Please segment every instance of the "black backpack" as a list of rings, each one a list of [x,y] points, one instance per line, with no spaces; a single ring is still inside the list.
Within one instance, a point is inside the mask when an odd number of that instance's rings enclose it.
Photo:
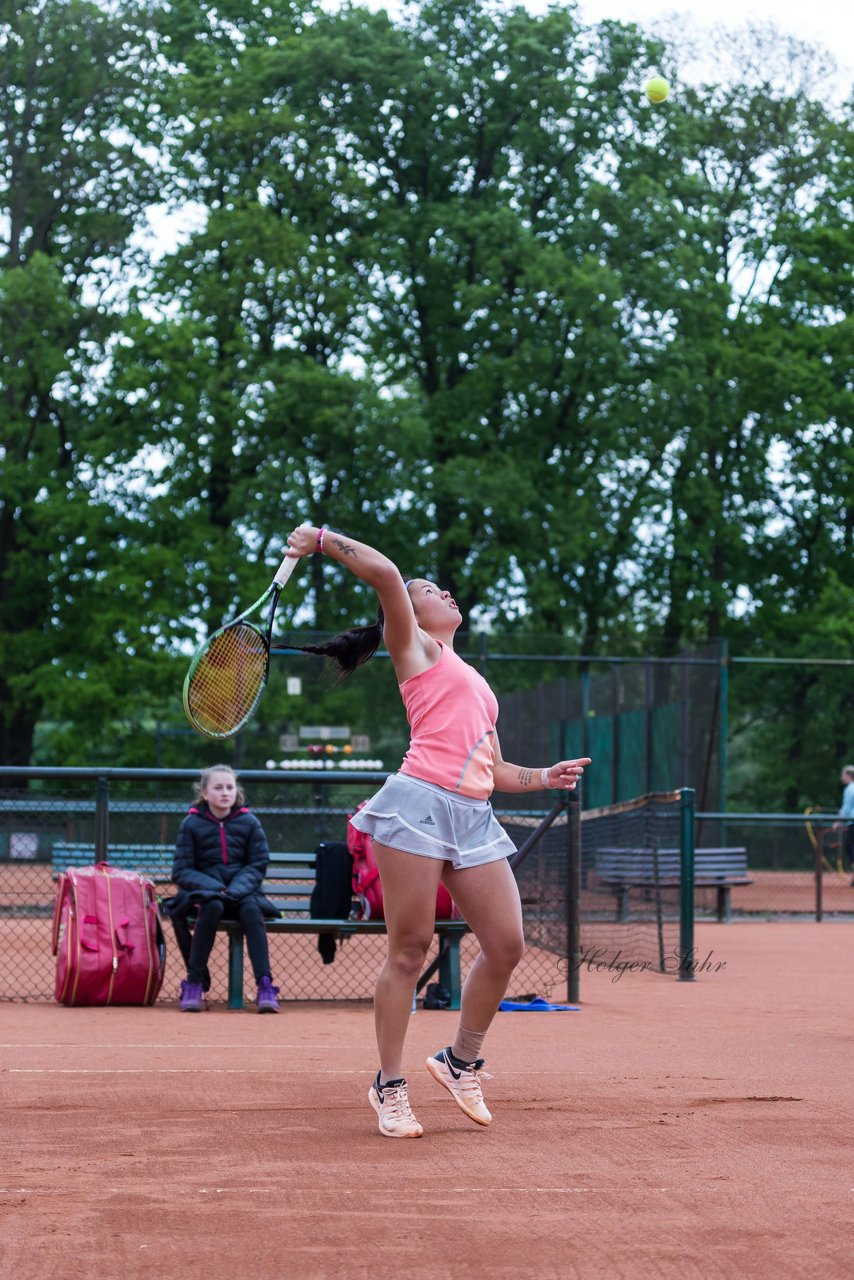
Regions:
[[[347,920],[350,916],[352,907],[352,858],[344,841],[321,842],[315,850],[315,881],[310,900],[310,912],[313,919]],[[317,946],[324,963],[329,964],[334,960],[337,945],[335,932],[318,933]]]

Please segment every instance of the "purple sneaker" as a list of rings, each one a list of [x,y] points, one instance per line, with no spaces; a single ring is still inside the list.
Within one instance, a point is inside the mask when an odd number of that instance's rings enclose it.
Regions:
[[[203,993],[202,988],[202,984],[195,984],[188,981],[182,981],[181,986],[180,1011],[185,1012],[198,1012],[202,1010]]]
[[[265,976],[258,982],[257,997],[257,1013],[279,1013],[279,1008],[277,997],[280,988],[273,986],[271,977]]]

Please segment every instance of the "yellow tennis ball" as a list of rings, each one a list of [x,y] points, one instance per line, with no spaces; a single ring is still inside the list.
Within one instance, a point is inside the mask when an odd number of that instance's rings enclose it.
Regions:
[[[657,105],[664,102],[669,97],[670,87],[668,81],[662,77],[654,77],[648,81],[645,91],[647,97],[650,102]]]

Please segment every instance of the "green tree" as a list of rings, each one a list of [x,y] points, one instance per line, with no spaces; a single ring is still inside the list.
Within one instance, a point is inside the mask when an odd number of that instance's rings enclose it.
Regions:
[[[172,192],[177,201],[195,200],[206,212],[201,228],[165,257],[138,300],[115,355],[109,412],[121,414],[163,459],[165,486],[153,505],[157,520],[171,523],[190,587],[187,621],[204,631],[222,619],[248,591],[244,563],[257,564],[252,581],[265,580],[291,526],[308,517],[384,539],[403,553],[413,523],[396,532],[396,509],[417,450],[410,440],[407,406],[380,396],[364,372],[360,337],[359,284],[350,267],[348,200],[355,178],[312,144],[312,125],[300,116],[294,87],[313,57],[304,25],[311,9],[264,11],[253,5],[178,6],[163,16],[163,39],[184,74],[176,76],[164,101],[170,117],[181,122],[171,141]],[[308,593],[320,625],[336,623],[353,604],[336,603],[318,560],[299,575],[283,603],[283,617]],[[130,447],[122,462],[134,463]]]
[[[424,550],[424,570],[452,584],[465,613],[484,603],[507,625],[518,619],[579,634],[592,629],[584,612],[611,606],[602,586],[603,541],[615,565],[629,541],[638,498],[600,478],[629,439],[637,454],[649,449],[645,422],[634,435],[622,412],[632,386],[639,399],[643,375],[630,364],[640,345],[636,314],[621,306],[622,281],[609,249],[614,230],[601,224],[595,197],[619,137],[633,123],[644,145],[653,146],[655,134],[645,132],[640,96],[627,89],[633,66],[649,50],[639,34],[609,26],[590,45],[571,10],[555,9],[543,18],[474,1],[411,6],[401,25],[354,8],[318,21],[306,36],[311,52],[296,88],[307,102],[299,109],[330,169],[346,169],[360,180],[349,202],[354,272],[370,294],[357,300],[368,370],[387,395],[407,401],[420,424],[424,455],[413,500],[434,530]]]
[[[667,194],[665,209],[688,212],[671,256],[674,273],[661,281],[662,319],[673,327],[673,340],[659,366],[653,407],[668,425],[667,466],[657,516],[658,538],[641,560],[663,612],[662,630],[669,644],[743,634],[739,618],[747,603],[756,628],[755,606],[763,599],[768,563],[779,540],[779,491],[775,457],[814,429],[794,408],[795,390],[803,369],[837,342],[834,326],[816,312],[807,320],[797,299],[802,235],[823,209],[840,209],[846,201],[837,162],[841,138],[850,137],[850,125],[839,126],[830,110],[803,90],[792,94],[790,86],[810,63],[804,51],[766,29],[741,48],[739,80],[684,92],[685,101],[668,140],[681,158],[681,178]],[[813,366],[808,414],[822,413],[829,403]]]
[[[743,40],[725,84],[680,84],[680,49],[614,22],[583,28],[575,10],[556,6],[540,17],[481,0],[434,0],[409,6],[400,20],[352,6],[196,0],[109,9],[44,1],[23,6],[3,33],[9,53],[1,72],[8,240],[0,270],[4,395],[10,425],[0,526],[5,759],[28,759],[34,724],[42,722],[41,750],[85,757],[93,748],[142,763],[152,744],[132,739],[141,715],[180,726],[178,690],[191,646],[265,586],[292,524],[309,517],[379,543],[404,567],[445,580],[474,620],[595,651],[648,651],[728,637],[735,652],[847,644],[851,586],[850,111],[827,108],[814,93],[818,65],[765,31]],[[328,628],[373,616],[373,596],[319,557],[304,565],[283,598],[280,625]],[[317,718],[375,720],[388,671],[342,689],[311,683]],[[131,238],[149,207],[195,210],[193,230],[147,257]],[[277,731],[297,714],[283,686],[284,662],[275,667],[256,746],[274,756]],[[656,110],[644,100],[637,68],[656,63],[675,81],[674,101]],[[750,677],[751,734],[763,731],[776,689]],[[805,795],[806,741],[794,717],[784,751]],[[835,752],[845,735],[845,698],[822,722]],[[59,56],[74,46],[73,75]]]
[[[134,227],[157,190],[141,148],[157,135],[139,88],[153,70],[147,10],[129,4],[119,16],[84,0],[31,0],[18,5],[0,29],[0,148],[3,154],[0,301],[2,332],[0,387],[4,411],[0,508],[0,759],[10,763],[28,763],[38,719],[73,714],[78,730],[115,707],[129,683],[114,655],[116,616],[103,585],[106,569],[102,554],[119,532],[107,492],[99,486],[90,461],[89,413],[95,371],[106,350],[115,300],[117,262],[128,252]]]
[[[733,693],[740,712],[736,723],[738,747],[755,762],[733,795],[741,803],[759,793],[770,806],[795,812],[808,806],[835,811],[839,800],[838,769],[851,758],[854,703],[850,665],[854,644],[854,335],[850,310],[851,237],[850,214],[854,192],[854,137],[847,118],[823,122],[823,169],[813,176],[820,185],[816,198],[788,214],[789,257],[776,285],[775,378],[780,382],[785,411],[773,425],[774,489],[756,540],[752,598],[738,636],[740,651],[753,656],[784,655],[803,659],[803,666],[749,667],[737,672]],[[823,665],[822,660],[835,660],[841,665]]]

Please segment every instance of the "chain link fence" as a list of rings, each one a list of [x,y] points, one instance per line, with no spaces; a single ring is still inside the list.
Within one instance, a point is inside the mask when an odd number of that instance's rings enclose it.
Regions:
[[[731,888],[732,919],[854,919],[854,872],[845,848],[848,827],[836,814],[809,812],[803,814],[717,813],[698,812],[696,816],[697,845],[718,844],[745,848],[750,883]],[[714,889],[697,888],[695,895],[696,918],[715,917]]]
[[[50,949],[56,877],[72,850],[84,850],[88,861],[109,860],[111,849],[136,848],[170,866],[176,833],[190,803],[196,770],[17,770],[21,785],[0,790],[0,1000],[52,1001],[55,963]],[[657,947],[671,947],[680,907],[670,886],[665,910],[644,921],[635,909],[624,922],[614,918],[613,891],[596,892],[595,859],[597,845],[616,843],[610,836],[593,841],[593,814],[570,820],[579,798],[542,798],[540,807],[516,811],[496,803],[496,813],[524,855],[514,866],[522,900],[528,950],[512,981],[511,998],[579,999],[579,957],[606,944],[615,953],[651,930]],[[834,814],[733,814],[698,812],[694,837],[698,850],[714,845],[745,848],[749,882],[731,888],[731,918],[854,919],[854,885],[846,848],[847,827]],[[345,839],[347,815],[382,783],[385,774],[325,772],[311,775],[254,771],[241,774],[251,806],[265,827],[272,851],[309,853],[322,841]],[[285,1000],[369,1001],[386,946],[385,937],[358,935],[340,941],[333,961],[325,964],[313,934],[270,935],[271,967]],[[227,941],[220,938],[211,957],[211,1003],[227,1000]],[[178,949],[170,937],[162,1001],[176,1001],[184,972]],[[715,889],[696,886],[695,919],[716,918],[717,898]],[[477,942],[470,934],[461,941],[462,977],[477,954]],[[164,881],[156,887],[163,898],[175,888]],[[675,845],[675,830],[658,842]],[[573,865],[577,868],[578,890],[573,897]],[[649,908],[649,893],[640,905]]]
[[[137,849],[145,859],[171,865],[176,833],[190,805],[196,770],[20,770],[22,786],[0,790],[0,1000],[52,1001],[55,963],[50,949],[56,878],[71,857],[110,861],[110,850]],[[252,809],[264,826],[271,851],[310,852],[322,841],[346,839],[347,815],[380,785],[385,775],[329,772],[311,775],[247,771],[240,775]],[[519,865],[529,949],[514,976],[511,995],[564,999],[567,989],[566,864],[568,827],[565,821],[544,832],[539,849]],[[333,962],[324,964],[314,934],[269,935],[271,968],[284,1000],[369,1001],[385,953],[386,937],[361,935],[340,940]],[[176,1001],[184,973],[180,954],[167,923],[167,961],[161,1001]],[[227,940],[219,937],[211,959],[211,1005],[227,1000]],[[518,845],[542,819],[542,812],[495,810]],[[468,934],[460,944],[463,977],[478,951],[476,939]],[[156,884],[161,899],[176,891],[170,883]]]

